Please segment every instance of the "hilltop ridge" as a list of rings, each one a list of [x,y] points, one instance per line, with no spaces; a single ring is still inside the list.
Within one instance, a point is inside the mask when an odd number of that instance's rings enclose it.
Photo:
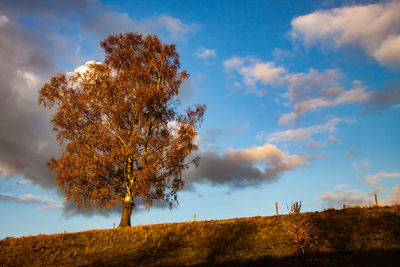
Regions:
[[[330,209],[323,212],[310,212],[297,215],[302,224],[297,224],[292,215],[241,218],[225,220],[188,222],[138,226],[105,230],[94,230],[75,233],[44,235],[8,239],[0,241],[0,266],[149,266],[208,266],[212,265],[263,266],[299,266],[304,265],[333,266],[395,266],[400,261],[400,204],[388,207]],[[311,247],[301,254],[298,249],[302,242]],[[312,242],[307,243],[307,237],[312,237]]]

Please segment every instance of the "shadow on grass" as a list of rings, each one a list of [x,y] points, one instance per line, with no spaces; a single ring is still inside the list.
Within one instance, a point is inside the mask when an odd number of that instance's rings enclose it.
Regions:
[[[319,253],[306,255],[304,257],[289,256],[291,257],[275,258],[266,257],[254,261],[240,262],[228,262],[221,264],[208,263],[195,266],[342,266],[340,267],[349,266],[399,266],[400,258],[400,250],[387,250],[385,251],[378,250],[374,251],[358,251],[338,253]]]
[[[387,250],[385,251],[379,250],[373,251],[359,251],[336,253],[319,253],[307,255],[300,257],[292,256],[280,258],[265,257],[253,261],[229,261],[217,264],[212,260],[199,264],[192,264],[190,261],[184,264],[175,262],[157,261],[153,259],[151,262],[136,262],[127,255],[115,255],[115,257],[104,258],[103,261],[95,262],[87,266],[194,266],[198,267],[203,266],[281,266],[339,266],[343,267],[348,266],[378,266],[382,267],[387,266],[399,266],[400,258],[400,250]]]
[[[46,236],[36,236],[0,241],[0,266],[173,266],[342,266],[400,266],[400,206],[382,208],[350,208],[342,210],[330,210],[323,212],[303,213],[304,218],[310,226],[306,230],[317,237],[316,248],[301,256],[288,256],[296,252],[296,244],[290,234],[290,216],[278,216],[263,218],[256,217],[217,221],[146,226],[129,229],[118,229]]]
[[[239,221],[234,224],[227,224],[228,227],[220,226],[221,229],[217,229],[213,232],[213,236],[208,240],[208,244],[204,244],[206,248],[210,248],[206,260],[208,262],[215,262],[218,256],[225,254],[234,255],[236,251],[244,250],[242,248],[249,248],[252,241],[257,230],[254,224],[250,224],[247,222],[243,222]]]
[[[350,209],[327,211],[323,216],[319,215],[311,214],[308,221],[310,222],[321,240],[325,240],[330,248],[334,251],[338,252],[351,251],[373,251],[377,248],[390,251],[397,248],[400,243],[400,214],[396,212],[384,210],[377,208],[348,208]]]
[[[204,262],[204,266],[217,262],[217,258],[222,255],[234,253],[241,250],[245,247],[249,247],[257,231],[257,226],[247,222],[239,222],[222,225],[207,222],[203,223],[203,237],[193,237],[191,241],[181,236],[175,236],[173,232],[168,232],[161,236],[157,240],[151,239],[144,241],[141,247],[132,253],[115,253],[112,255],[98,255],[93,257],[98,259],[87,265],[81,266],[196,266],[191,262],[185,262],[182,265],[182,259],[178,259],[180,255],[174,255],[174,252],[187,250],[190,255],[186,255],[190,258],[194,258],[199,262]],[[198,234],[194,226],[189,226],[186,233],[191,234]],[[202,251],[201,255],[197,252]]]
[[[251,247],[255,235],[258,230],[256,224],[250,224],[245,221],[239,221],[235,223],[219,224],[205,223],[202,227],[203,236],[199,238],[195,237],[190,241],[184,238],[175,237],[172,231],[164,235],[156,242],[152,240],[144,243],[142,248],[134,254],[125,253],[120,255],[108,255],[93,263],[88,266],[235,266],[365,266],[400,266],[400,251],[397,247],[400,243],[400,214],[381,210],[355,209],[337,210],[329,211],[323,214],[311,213],[307,215],[307,221],[312,224],[313,229],[318,235],[320,240],[325,242],[324,246],[333,252],[327,253],[317,252],[299,256],[273,257],[269,255],[258,259],[256,254],[250,255],[252,251],[245,249]],[[185,249],[197,255],[193,257],[184,257],[179,259],[179,254],[172,255],[171,251],[182,253]],[[238,251],[244,256],[240,258],[248,258],[252,260],[235,260]],[[188,233],[196,233],[191,225]],[[197,262],[189,262],[194,258]]]

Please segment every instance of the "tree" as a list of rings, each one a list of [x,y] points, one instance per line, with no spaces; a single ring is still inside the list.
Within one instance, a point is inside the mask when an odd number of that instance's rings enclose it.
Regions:
[[[128,33],[109,37],[100,43],[105,52],[105,62],[87,64],[88,69],[85,73],[57,74],[43,85],[39,93],[39,105],[56,110],[51,122],[57,135],[61,151],[59,159],[52,158],[46,163],[50,170],[54,172],[58,185],[64,190],[67,200],[73,199],[78,208],[105,207],[109,209],[120,204],[123,209],[119,227],[130,226],[130,220],[135,200],[142,200],[147,209],[151,208],[153,200],[164,200],[171,204],[177,201],[177,192],[183,188],[182,172],[192,163],[198,164],[198,158],[188,161],[188,155],[198,149],[195,139],[205,111],[206,105],[198,105],[194,108],[189,108],[183,113],[177,112],[177,97],[181,83],[190,76],[186,71],[180,71],[180,61],[175,45],[162,43],[156,35],[143,36],[136,33]]]

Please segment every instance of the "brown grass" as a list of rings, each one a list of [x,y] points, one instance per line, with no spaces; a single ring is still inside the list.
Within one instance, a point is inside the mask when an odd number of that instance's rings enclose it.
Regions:
[[[31,236],[0,241],[0,266],[182,266],[237,265],[282,266],[309,265],[317,262],[319,266],[396,266],[400,259],[400,205],[390,207],[368,208],[349,208],[341,210],[328,210],[324,212],[304,213],[299,215],[307,224],[306,235],[319,237],[313,252],[305,251],[305,256],[300,259],[296,253],[298,249],[297,242],[290,225],[291,215],[244,218],[214,221],[206,221],[138,226],[123,229],[95,230],[76,233]],[[307,261],[310,257],[314,261]]]

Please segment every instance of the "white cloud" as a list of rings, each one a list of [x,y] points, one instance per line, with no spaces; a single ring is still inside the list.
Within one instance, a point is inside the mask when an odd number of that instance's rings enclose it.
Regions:
[[[19,180],[16,184],[16,185],[31,184],[32,184],[32,180],[28,179],[21,179],[23,180]]]
[[[336,186],[335,189],[338,190],[343,189],[349,186],[346,184],[340,184]]]
[[[7,24],[9,20],[8,19],[6,16],[2,15],[0,17],[0,27],[1,27],[6,24]]]
[[[157,21],[158,21],[159,26],[165,27],[169,34],[171,39],[176,40],[185,41],[186,37],[189,33],[194,33],[199,25],[195,24],[185,24],[179,19],[172,17],[168,15],[163,15],[158,17]]]
[[[79,83],[82,82],[82,77],[85,77],[85,74],[89,74],[90,76],[89,70],[91,65],[96,64],[101,64],[103,63],[92,60],[88,60],[90,61],[86,61],[84,64],[77,67],[71,72],[66,72],[67,77],[72,77],[77,74],[79,74],[82,76],[72,83],[69,81],[71,84],[74,88],[78,88],[79,87]],[[116,72],[114,71],[113,70],[112,75],[116,75]]]
[[[252,57],[243,57],[233,56],[233,57],[223,62],[224,67],[226,71],[234,71],[242,77],[243,83],[250,86],[255,87],[257,82],[258,82],[264,85],[271,85],[275,86],[283,84],[285,80],[286,69],[282,67],[276,66],[274,62],[271,61],[267,62],[263,62],[256,58]]]
[[[319,71],[311,68],[307,71],[309,72],[291,74],[287,76],[288,82],[288,91],[286,95],[290,100],[297,102],[303,101],[316,96],[320,96],[325,98],[329,98],[336,97],[343,92],[343,88],[340,84],[339,80],[342,76],[342,72],[338,69],[327,69],[323,71]]]
[[[354,81],[352,86],[349,90],[345,90],[341,84],[342,72],[338,69],[328,69],[321,71],[316,70],[312,68],[304,73],[289,73],[284,67],[276,66],[274,62],[265,62],[253,57],[242,57],[234,56],[223,63],[225,70],[230,74],[238,74],[241,78],[243,83],[248,86],[246,93],[253,93],[263,97],[266,93],[265,89],[256,88],[257,84],[273,86],[287,86],[288,90],[283,96],[289,100],[294,106],[292,112],[282,115],[278,123],[285,125],[293,123],[297,123],[298,119],[305,113],[311,110],[324,107],[330,107],[347,104],[356,103],[364,103],[370,106],[386,106],[397,100],[390,100],[385,97],[394,91],[377,94],[366,90],[365,86],[359,81]]]
[[[375,205],[375,200],[374,195],[383,192],[383,188],[378,188],[367,193],[363,192],[359,190],[344,190],[346,186],[340,185],[335,188],[333,192],[325,192],[315,198],[321,200],[324,207],[331,207],[340,208],[344,205],[349,206],[361,205],[359,206]],[[387,198],[382,200],[378,200],[381,205],[391,205],[400,203],[400,185],[398,184],[393,186],[390,193]]]
[[[278,123],[286,125],[290,123],[295,122],[305,113],[311,110],[323,107],[331,107],[346,104],[367,102],[370,98],[371,94],[372,93],[365,90],[365,87],[355,84],[359,86],[346,91],[342,89],[338,90],[334,94],[330,95],[326,95],[324,92],[324,86],[314,92],[312,96],[303,100],[298,101],[298,98],[290,96],[290,92],[289,95],[290,99],[294,101],[294,111],[290,113],[282,115]],[[315,84],[305,86],[303,90],[308,90],[309,86],[315,86]],[[295,91],[297,91],[300,93],[303,89],[299,89]],[[303,99],[304,97],[300,98]]]
[[[313,135],[318,133],[327,132],[332,133],[335,129],[336,124],[342,121],[342,120],[338,118],[334,118],[324,124],[316,125],[309,127],[300,128],[292,130],[292,129],[284,131],[274,132],[269,136],[268,141],[273,143],[289,141],[304,141],[308,139]],[[329,140],[332,141],[334,140]]]
[[[244,58],[238,57],[239,56],[234,56],[229,59],[224,61],[223,64],[225,69],[229,70],[230,69],[235,69],[242,66],[245,62]]]
[[[286,125],[294,121],[297,117],[295,113],[293,112],[290,113],[282,115],[279,119],[279,124]]]
[[[76,73],[85,74],[89,69],[89,65],[96,64],[100,64],[102,63],[92,60],[88,61],[86,61],[84,65],[79,66],[74,69],[75,74]],[[72,74],[74,73],[70,73],[68,74]]]
[[[174,121],[168,121],[167,126],[168,130],[174,138],[178,137],[178,135],[179,131],[182,126],[182,123],[176,120],[172,120]]]
[[[267,164],[274,168],[278,168],[282,170],[289,170],[302,165],[305,165],[307,161],[305,156],[295,155],[287,155],[274,145],[268,143],[263,146],[253,146],[249,148],[245,149],[239,149],[237,150],[229,148],[228,147],[227,152],[228,157],[238,159],[242,162]]]
[[[391,192],[388,197],[384,200],[380,202],[383,205],[388,205],[399,204],[400,202],[400,184],[396,184],[398,185],[394,185],[391,191]]]
[[[286,58],[292,55],[293,52],[289,51],[291,50],[286,50],[278,48],[275,48],[273,52],[273,56],[275,60],[275,61]]]
[[[288,100],[288,106],[293,105],[293,111],[282,115],[278,122],[283,125],[296,124],[301,116],[305,113],[316,109],[356,103],[362,104],[365,111],[371,111],[375,110],[380,111],[389,106],[395,106],[400,100],[400,88],[393,88],[386,90],[367,90],[365,85],[360,80],[354,80],[351,87],[345,90],[341,80],[343,75],[341,69],[327,69],[320,71],[310,68],[308,72],[300,73],[290,73],[284,67],[276,66],[274,62],[265,62],[253,57],[242,57],[234,56],[223,62],[225,70],[231,77],[235,78],[236,73],[241,79],[243,84],[247,85],[245,93],[250,93],[262,96],[266,95],[266,90],[262,88],[257,87],[258,84],[270,86],[287,86],[288,91],[282,96]],[[235,86],[239,85],[238,81],[234,81]]]
[[[204,59],[212,57],[216,57],[217,54],[215,50],[213,49],[200,48],[200,50],[199,48],[195,54],[198,58],[200,58]]]
[[[336,97],[332,99],[319,97],[315,98],[312,98],[296,103],[294,107],[294,111],[296,115],[296,118],[300,116],[304,113],[310,110],[322,107],[330,107],[344,104],[355,103],[364,101],[368,98],[369,94],[364,88],[355,88],[347,91],[343,91],[339,93]]]
[[[338,188],[331,192],[325,192],[315,198],[321,200],[324,206],[340,208],[344,205],[368,205],[374,203],[374,199],[371,193],[363,193],[359,190],[342,190],[342,188]]]
[[[11,194],[0,194],[0,200],[5,200],[10,198],[14,196]]]
[[[5,178],[9,177],[15,173],[15,171],[12,167],[7,164],[0,162],[0,178]]]
[[[306,146],[311,148],[326,147],[330,142],[341,143],[341,140],[337,139],[335,136],[331,135],[324,141],[318,141],[310,140],[310,141],[306,143]]]
[[[19,203],[31,203],[42,204],[41,209],[56,209],[61,210],[65,207],[63,206],[65,205],[56,203],[53,199],[51,199],[46,196],[36,196],[31,194],[27,194],[19,196],[15,196],[11,194],[0,194],[0,201],[11,201]]]
[[[265,85],[274,85],[281,84],[284,80],[283,76],[286,71],[284,68],[275,66],[274,62],[260,62],[244,67],[240,68],[239,71],[244,77],[244,82],[249,85],[255,86],[256,82],[260,82]]]
[[[375,4],[348,6],[326,10],[321,10],[293,19],[291,23],[292,29],[290,33],[293,38],[302,40],[307,45],[321,44],[325,47],[339,48],[346,45],[355,45],[361,47],[383,65],[397,64],[400,63],[400,45],[396,45],[400,42],[400,37],[399,33],[400,29],[400,1],[392,1]]]
[[[395,64],[400,62],[400,35],[392,35],[385,39],[382,44],[378,49],[373,52],[373,56],[380,62],[384,62],[386,64],[390,65]]]
[[[400,172],[394,173],[378,172],[380,173],[367,175],[364,176],[368,184],[374,186],[378,184],[379,182],[379,180],[386,178],[400,178]]]
[[[34,87],[39,85],[40,81],[39,77],[37,76],[32,72],[27,71],[17,70],[17,75],[25,81],[30,87]]]

